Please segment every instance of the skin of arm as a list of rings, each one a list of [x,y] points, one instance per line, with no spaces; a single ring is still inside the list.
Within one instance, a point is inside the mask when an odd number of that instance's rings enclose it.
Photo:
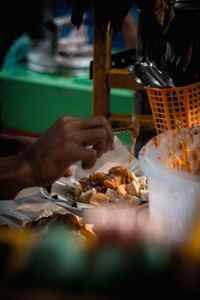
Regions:
[[[13,155],[18,153],[24,150],[33,144],[36,140],[36,138],[31,137],[19,136],[15,137],[4,134],[0,134],[0,157],[5,156]]]
[[[112,129],[106,118],[100,116],[82,120],[74,118],[68,116],[64,116],[58,120],[33,143],[30,144],[26,149],[21,151],[16,154],[0,157],[0,167],[1,171],[0,176],[0,199],[12,199],[21,189],[33,186],[41,186],[46,187],[50,185],[56,180],[62,176],[68,167],[80,160],[83,168],[91,168],[102,154],[112,149],[114,139]]]
[[[12,156],[0,157],[0,171],[1,169],[0,178],[0,199],[13,199],[17,193],[18,192],[22,189],[27,187],[36,185],[36,179],[34,170],[31,163],[30,159],[27,157],[26,152],[21,152]]]
[[[30,186],[34,185],[34,174],[31,166],[29,161],[26,157],[25,150],[34,144],[37,138],[27,137],[14,137],[4,134],[0,134],[0,171],[1,169],[0,178],[0,199],[13,198],[20,189]]]

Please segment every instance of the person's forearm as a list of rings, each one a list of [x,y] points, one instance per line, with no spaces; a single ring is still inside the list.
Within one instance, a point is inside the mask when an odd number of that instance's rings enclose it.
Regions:
[[[0,171],[1,169],[0,176],[0,199],[13,199],[20,190],[24,188],[37,185],[37,181],[35,175],[35,171],[33,165],[30,160],[27,156],[25,152],[12,156],[4,157],[0,157]]]
[[[27,148],[36,141],[36,138],[20,136],[14,137],[4,134],[0,134],[0,156],[7,156],[14,155],[26,149]]]

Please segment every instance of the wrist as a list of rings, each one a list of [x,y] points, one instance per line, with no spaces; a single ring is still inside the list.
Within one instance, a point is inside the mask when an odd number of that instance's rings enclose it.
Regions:
[[[18,156],[19,170],[19,175],[20,181],[23,187],[21,188],[26,188],[28,187],[41,185],[38,179],[38,176],[33,157],[32,157],[29,152],[25,151],[20,153],[16,156]]]
[[[0,187],[1,185],[0,194],[0,199],[13,199],[19,191],[25,188],[33,186],[37,186],[37,179],[35,171],[32,163],[30,158],[29,157],[28,153],[24,152],[22,152],[18,154],[13,156],[4,157],[0,157],[0,167],[1,171],[0,176]]]

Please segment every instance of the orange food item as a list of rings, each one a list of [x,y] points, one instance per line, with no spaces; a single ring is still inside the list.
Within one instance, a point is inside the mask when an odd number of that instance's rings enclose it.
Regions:
[[[129,158],[129,170],[131,167],[131,162],[133,161],[134,155],[134,151],[137,137],[139,136],[139,122],[135,115],[132,115],[132,119],[131,123],[130,130],[132,141],[132,145]]]
[[[115,166],[110,169],[108,173],[99,172],[91,174],[90,176],[83,178],[79,181],[80,185],[75,188],[75,194],[80,201],[93,205],[97,205],[103,202],[123,202],[135,204],[139,204],[143,201],[148,201],[147,188],[147,180],[145,176],[141,177],[137,177],[128,169],[121,166]],[[145,194],[143,193],[145,189]]]

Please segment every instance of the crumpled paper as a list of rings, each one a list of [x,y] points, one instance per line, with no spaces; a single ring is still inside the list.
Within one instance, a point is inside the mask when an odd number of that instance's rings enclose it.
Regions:
[[[19,198],[12,200],[4,200],[0,201],[0,225],[7,225],[12,228],[20,228],[24,226],[25,224],[38,218],[42,215],[43,215],[43,211],[47,210],[54,211],[62,213],[66,211],[50,201],[46,199],[44,199],[39,191],[38,190],[35,194]]]

